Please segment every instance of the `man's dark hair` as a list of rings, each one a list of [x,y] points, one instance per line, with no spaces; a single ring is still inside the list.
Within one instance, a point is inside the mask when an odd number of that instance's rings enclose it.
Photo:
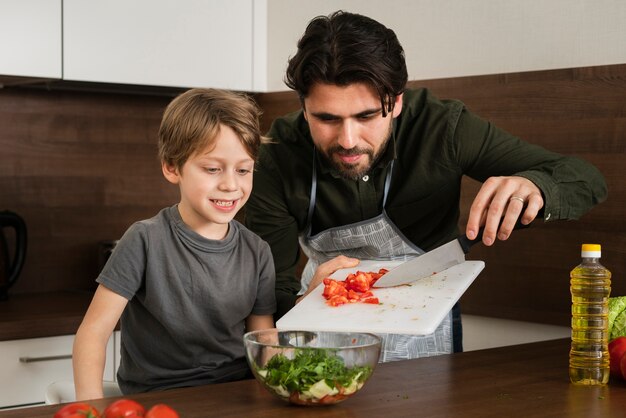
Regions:
[[[404,91],[408,77],[403,49],[394,32],[375,20],[362,15],[339,11],[328,16],[319,16],[311,20],[298,43],[297,53],[289,61],[285,79],[286,85],[297,92],[302,102],[308,94],[310,87],[317,83],[331,84],[343,86],[359,82],[369,84],[379,93],[383,114],[392,110],[396,96]]]

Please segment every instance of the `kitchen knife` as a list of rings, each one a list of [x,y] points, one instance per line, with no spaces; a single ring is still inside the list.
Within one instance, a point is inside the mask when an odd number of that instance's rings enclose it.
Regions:
[[[483,228],[481,227],[475,239],[471,240],[464,234],[450,242],[401,264],[390,270],[375,282],[374,287],[391,287],[410,283],[423,278],[429,277],[453,266],[464,262],[467,253],[472,245],[482,240]],[[523,225],[518,221],[513,229],[519,229],[528,227],[530,225]]]

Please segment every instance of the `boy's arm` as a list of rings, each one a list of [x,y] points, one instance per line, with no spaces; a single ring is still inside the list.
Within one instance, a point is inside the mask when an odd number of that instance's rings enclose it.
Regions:
[[[76,400],[103,398],[102,382],[105,363],[106,345],[126,305],[128,300],[110,290],[103,285],[99,285],[75,337],[73,348],[73,368],[76,396]]]
[[[274,328],[273,315],[258,315],[250,314],[246,319],[246,331],[252,331],[271,328]]]

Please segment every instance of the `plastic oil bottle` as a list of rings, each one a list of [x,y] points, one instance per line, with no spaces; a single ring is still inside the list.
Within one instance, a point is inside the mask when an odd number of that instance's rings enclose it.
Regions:
[[[600,264],[601,248],[600,244],[583,244],[581,253],[582,263],[570,272],[570,287],[572,298],[572,321],[571,348],[569,358],[569,372],[571,383],[578,385],[605,385],[609,380],[608,324],[608,300],[611,287],[611,272]]]

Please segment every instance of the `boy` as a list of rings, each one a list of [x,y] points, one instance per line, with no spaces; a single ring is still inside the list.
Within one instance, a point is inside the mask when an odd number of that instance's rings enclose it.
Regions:
[[[239,380],[250,376],[242,339],[244,332],[273,327],[272,315],[276,306],[274,292],[275,272],[270,246],[233,219],[250,196],[254,166],[260,144],[266,140],[260,134],[258,122],[260,111],[250,99],[232,92],[208,89],[192,89],[175,98],[165,110],[159,133],[159,155],[164,176],[170,182],[179,186],[181,198],[179,204],[161,210],[155,217],[133,224],[120,240],[97,280],[99,285],[75,339],[73,353],[74,378],[77,400],[103,397],[102,382],[106,344],[117,323],[121,318],[121,363],[118,372],[118,382],[124,394]]]

